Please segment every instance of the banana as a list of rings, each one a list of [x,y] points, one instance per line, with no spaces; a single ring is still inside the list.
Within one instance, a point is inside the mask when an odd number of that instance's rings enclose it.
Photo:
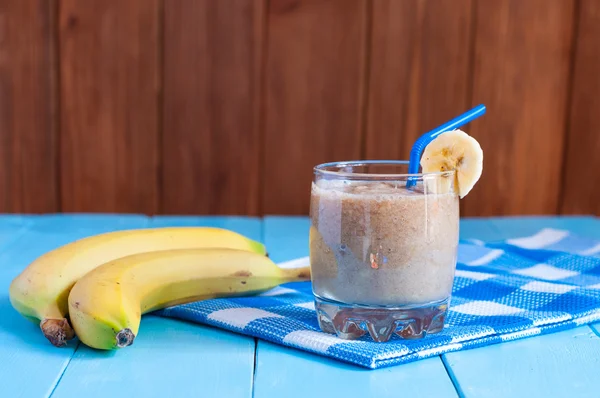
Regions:
[[[185,249],[161,251],[131,255],[104,264],[94,269],[77,281],[70,293],[68,302],[71,322],[79,339],[85,344],[96,349],[113,350],[131,345],[138,333],[142,314],[167,307],[212,298],[258,294],[285,282],[311,279],[309,267],[281,269],[267,257],[255,253],[234,249],[207,248],[202,249]]]
[[[452,130],[441,134],[427,145],[420,161],[424,173],[456,170],[455,184],[460,198],[463,198],[469,193],[481,176],[483,168],[483,152],[481,147],[475,139],[464,132],[460,130]]]
[[[118,258],[137,253],[173,249],[214,247],[238,249],[254,252],[258,255],[265,255],[265,248],[262,244],[237,233],[225,229],[205,227],[165,227],[159,228],[138,229],[110,232],[88,237],[75,241],[44,254],[31,263],[25,270],[12,281],[9,290],[9,295],[12,306],[27,319],[39,324],[45,337],[55,346],[61,346],[74,337],[74,333],[67,319],[68,307],[68,295],[77,280],[99,265]]]

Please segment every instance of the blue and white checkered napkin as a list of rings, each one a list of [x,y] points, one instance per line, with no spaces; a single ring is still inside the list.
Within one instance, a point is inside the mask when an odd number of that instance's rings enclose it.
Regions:
[[[420,340],[403,340],[395,335],[388,343],[375,343],[366,335],[359,340],[347,341],[319,331],[309,282],[291,283],[277,287],[260,296],[209,300],[160,310],[157,315],[182,319],[211,325],[373,369],[409,362],[449,352],[568,329],[600,319],[600,242],[574,235],[564,230],[544,229],[532,236],[486,244],[474,240],[460,241],[458,262],[449,314],[443,331]]]

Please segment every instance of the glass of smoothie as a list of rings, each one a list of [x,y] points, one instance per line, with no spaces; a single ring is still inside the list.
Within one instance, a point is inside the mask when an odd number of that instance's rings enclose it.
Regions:
[[[311,193],[310,257],[312,285],[319,325],[324,332],[333,333],[344,339],[356,339],[367,333],[377,342],[387,342],[394,334],[407,339],[417,339],[442,330],[450,301],[455,271],[459,233],[459,196],[456,189],[455,170],[413,174],[408,174],[408,161],[350,161],[321,164],[315,167]]]

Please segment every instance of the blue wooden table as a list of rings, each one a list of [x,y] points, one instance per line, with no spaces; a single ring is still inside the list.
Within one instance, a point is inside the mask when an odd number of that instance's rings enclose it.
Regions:
[[[308,255],[308,219],[303,217],[267,217],[263,219],[234,217],[147,217],[136,215],[85,215],[0,216],[0,397],[193,397],[385,397],[415,396],[422,397],[599,397],[600,391],[600,324],[581,327],[563,332],[454,353],[380,370],[367,370],[211,327],[151,316],[144,317],[136,344],[121,352],[98,352],[76,343],[60,349],[50,345],[35,326],[22,318],[10,305],[7,293],[10,282],[26,265],[42,253],[79,238],[112,230],[157,226],[200,225],[225,227],[265,242],[273,259],[278,262]],[[564,228],[589,237],[600,238],[600,220],[594,217],[528,218],[463,219],[461,225],[461,237],[494,240],[532,233],[543,227]]]

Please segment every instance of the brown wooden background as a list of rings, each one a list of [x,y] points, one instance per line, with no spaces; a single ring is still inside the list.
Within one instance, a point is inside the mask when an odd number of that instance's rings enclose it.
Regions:
[[[462,204],[463,216],[526,214],[584,213],[600,214],[600,0],[0,0],[0,212],[128,212],[184,214],[307,214],[312,165],[325,161],[371,158],[407,158],[411,143],[423,132],[481,102],[489,108],[487,114],[466,128],[483,145],[485,157],[483,178]]]

